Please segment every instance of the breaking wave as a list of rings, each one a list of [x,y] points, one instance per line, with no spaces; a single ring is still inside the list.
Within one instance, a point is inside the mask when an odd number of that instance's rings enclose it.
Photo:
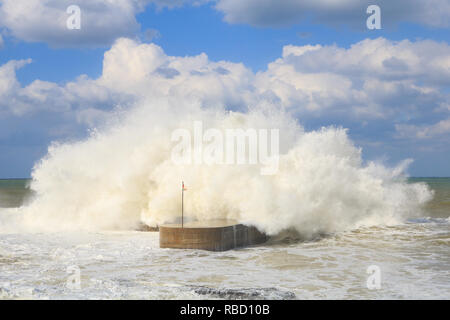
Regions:
[[[160,99],[156,101],[143,103],[124,113],[115,113],[83,141],[61,143],[50,145],[47,156],[38,162],[33,170],[31,187],[36,194],[32,202],[15,211],[14,226],[37,231],[136,229],[141,222],[153,226],[176,221],[181,212],[180,185],[182,179],[188,188],[185,194],[185,213],[189,218],[202,220],[224,218],[237,220],[244,224],[253,225],[271,236],[286,230],[294,230],[307,237],[320,233],[334,232],[369,225],[396,223],[417,215],[424,203],[431,199],[432,193],[424,183],[407,184],[404,172],[409,161],[402,162],[397,168],[388,168],[376,162],[364,163],[360,151],[349,138],[345,129],[333,127],[307,132],[289,114],[266,107],[244,112],[231,112],[220,109],[203,109],[200,104]],[[173,162],[171,156],[174,143],[171,139],[172,132],[180,127],[192,131],[193,121],[201,121],[204,128],[215,128],[222,130],[232,128],[279,129],[280,151],[278,172],[273,175],[261,175],[259,165],[196,164],[178,165]]]

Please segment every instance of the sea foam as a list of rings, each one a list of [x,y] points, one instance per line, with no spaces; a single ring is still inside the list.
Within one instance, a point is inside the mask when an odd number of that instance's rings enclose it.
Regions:
[[[74,230],[120,230],[134,229],[141,223],[153,226],[176,221],[181,213],[181,180],[187,185],[184,207],[186,217],[201,220],[226,218],[257,227],[271,236],[285,230],[294,230],[308,237],[320,233],[335,232],[365,225],[396,223],[417,214],[424,203],[431,199],[432,193],[423,183],[407,184],[404,173],[408,160],[393,169],[374,162],[362,161],[362,150],[353,144],[345,128],[329,127],[307,133],[289,113],[265,107],[242,112],[231,112],[220,109],[203,109],[199,103],[172,101],[168,99],[156,99],[140,103],[130,110],[113,115],[85,139],[81,141],[51,144],[47,155],[34,166],[31,187],[36,193],[32,202],[19,209],[14,223],[27,230],[51,231]],[[261,175],[259,165],[211,165],[203,164],[177,165],[170,156],[174,145],[170,134],[178,128],[191,129],[195,121],[201,121],[204,127],[222,130],[232,128],[279,129],[280,145],[279,169],[275,175]]]

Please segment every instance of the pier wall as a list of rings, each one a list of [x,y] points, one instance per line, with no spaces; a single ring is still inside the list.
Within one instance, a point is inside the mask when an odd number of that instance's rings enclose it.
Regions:
[[[266,235],[260,232],[254,227],[250,227],[240,224],[236,224],[220,226],[190,226],[182,227],[179,224],[175,225],[164,225],[159,227],[160,237],[160,248],[167,248],[190,249],[200,249],[214,251],[223,251],[241,247],[263,243],[268,240]]]

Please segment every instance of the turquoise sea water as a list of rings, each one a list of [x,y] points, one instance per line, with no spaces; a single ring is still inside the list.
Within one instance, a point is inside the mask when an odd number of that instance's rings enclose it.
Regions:
[[[410,182],[426,182],[434,191],[435,197],[427,206],[423,216],[397,225],[365,227],[328,235],[309,241],[286,239],[282,241],[270,241],[263,245],[222,252],[214,252],[195,250],[172,250],[159,248],[159,236],[157,232],[122,231],[29,233],[12,230],[0,231],[0,299],[215,299],[219,298],[242,299],[450,299],[450,178],[411,178]],[[33,195],[28,187],[29,180],[0,180],[0,207],[18,207]],[[367,287],[370,266],[380,269],[381,285],[376,291]],[[74,270],[79,270],[80,286],[77,290],[67,285]],[[15,210],[0,208],[0,218],[2,213]]]
[[[30,179],[0,179],[0,208],[8,208],[19,207],[33,194],[29,187]]]
[[[426,207],[426,211],[430,217],[439,218],[446,218],[450,217],[450,177],[428,178],[421,178],[417,177],[415,178],[411,178],[408,180],[412,183],[417,182],[424,182],[428,184],[430,188],[434,191],[434,197],[432,201],[428,203]]]

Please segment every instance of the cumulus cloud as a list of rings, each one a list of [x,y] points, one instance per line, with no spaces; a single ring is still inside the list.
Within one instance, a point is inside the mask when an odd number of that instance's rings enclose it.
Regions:
[[[15,71],[31,62],[30,60],[11,61],[0,67],[0,116],[7,114],[18,116],[47,112],[57,113],[72,121],[92,126],[111,110],[126,107],[141,99],[154,99],[161,97],[199,103],[205,108],[217,108],[242,111],[270,104],[297,115],[303,122],[319,120],[324,123],[363,127],[375,123],[391,136],[416,129],[423,131],[422,135],[445,134],[446,123],[439,122],[450,117],[448,88],[450,76],[450,47],[446,44],[428,40],[412,42],[407,40],[397,42],[384,39],[364,40],[346,48],[335,46],[308,45],[304,46],[284,46],[281,57],[269,64],[267,70],[255,74],[243,64],[224,61],[210,61],[205,53],[195,56],[179,57],[167,55],[161,47],[121,37],[104,55],[102,75],[95,80],[83,75],[64,85],[37,80],[24,87],[17,80]],[[438,123],[435,128],[425,129]]]
[[[95,80],[83,75],[63,85],[51,82],[36,80],[24,87],[17,81],[16,70],[32,62],[31,60],[12,60],[0,67],[0,116],[10,115],[21,116],[43,112],[53,112],[62,114],[73,113],[73,119],[91,124],[94,118],[103,114],[95,111],[111,110],[119,106],[126,107],[143,98],[166,96],[181,97],[195,101],[201,101],[205,107],[242,107],[246,105],[246,99],[250,94],[254,74],[243,65],[224,61],[214,62],[209,60],[206,54],[188,57],[175,57],[166,55],[159,46],[152,44],[145,44],[126,38],[120,38],[104,56],[102,75]]]
[[[95,47],[108,46],[121,37],[134,37],[140,34],[140,26],[135,16],[149,7],[157,10],[178,8],[184,5],[199,6],[210,3],[219,11],[223,13],[225,21],[232,23],[240,23],[258,26],[279,26],[311,20],[317,23],[332,25],[349,25],[356,28],[365,28],[367,16],[366,9],[370,4],[377,4],[381,7],[383,27],[402,22],[413,22],[434,27],[449,27],[450,2],[446,0],[434,0],[430,1],[414,0],[380,1],[362,0],[331,1],[327,0],[220,0],[116,0],[112,1],[96,0],[0,0],[0,26],[10,35],[18,39],[29,42],[43,42],[55,47]],[[81,29],[71,30],[67,28],[67,21],[71,14],[66,12],[70,5],[77,5],[81,10]],[[145,38],[153,39],[159,35],[154,30],[142,33]]]
[[[407,40],[396,42],[381,38],[372,40],[367,39],[353,45],[348,49],[335,46],[284,46],[282,57],[269,64],[267,71],[258,73],[256,79],[256,87],[261,93],[270,94],[280,101],[282,107],[296,109],[303,117],[313,114],[323,116],[340,114],[357,119],[389,119],[399,121],[430,117],[430,111],[439,109],[449,98],[444,89],[449,84],[450,74],[449,60],[450,56],[450,48],[448,44],[431,41],[423,41],[411,42]]]
[[[209,60],[206,54],[184,57],[175,57],[166,55],[160,47],[154,44],[144,44],[128,39],[119,39],[111,49],[105,53],[102,76],[97,79],[97,83],[112,90],[137,97],[148,97],[160,95],[178,97],[200,101],[206,106],[241,107],[246,105],[246,98],[252,94],[252,87],[254,74],[242,64],[232,63],[224,61],[214,62]]]
[[[417,125],[399,124],[395,126],[398,132],[398,136],[402,138],[408,138],[412,137],[422,139],[428,139],[440,137],[444,136],[448,136],[450,133],[450,118],[439,121],[435,124],[427,125]]]
[[[32,62],[30,58],[27,60],[12,60],[0,67],[0,118],[4,118],[12,115],[17,117],[32,116],[43,112],[59,114],[67,120],[80,119],[84,119],[87,117],[81,117],[77,114],[87,109],[96,109],[100,111],[106,109],[111,109],[111,106],[118,105],[123,101],[119,95],[105,87],[97,84],[96,81],[90,79],[85,76],[81,76],[77,79],[63,86],[56,83],[38,80],[36,80],[24,87],[18,81],[16,75],[17,70]]]
[[[103,74],[95,83],[112,91],[125,93],[131,96],[148,96],[163,95],[196,99],[208,107],[217,106],[240,110],[266,103],[270,103],[298,114],[303,118],[325,116],[339,116],[352,117],[356,120],[388,119],[401,122],[419,119],[435,119],[448,111],[441,108],[450,100],[444,89],[450,84],[450,48],[448,44],[431,41],[405,41],[396,42],[380,38],[372,40],[368,39],[357,43],[347,49],[334,46],[309,45],[303,46],[285,46],[281,57],[268,65],[268,69],[255,74],[243,65],[224,61],[212,62],[205,54],[189,57],[168,57],[161,48],[153,44],[143,44],[127,39],[121,39],[105,54]]]
[[[3,0],[0,9],[0,25],[10,31],[11,35],[19,39],[30,42],[44,42],[56,47],[87,46],[101,46],[108,45],[119,36],[131,36],[140,28],[135,18],[135,14],[142,8],[141,1],[112,1],[90,0],[26,0]],[[81,10],[81,30],[72,30],[67,28],[67,21],[70,16],[66,11],[70,5],[78,5]]]
[[[21,68],[27,64],[31,63],[31,58],[26,60],[12,60],[8,62],[0,67],[0,114],[6,110],[14,113],[19,115],[23,113],[25,108],[22,102],[20,101],[18,93],[21,88],[21,86],[16,77],[16,70]],[[14,106],[11,108],[9,107]]]
[[[414,0],[379,1],[367,0],[350,0],[340,1],[318,0],[233,0],[218,0],[216,8],[224,14],[226,22],[233,23],[242,23],[257,26],[277,26],[301,22],[307,19],[311,19],[315,22],[331,25],[349,25],[360,29],[365,28],[367,16],[366,10],[369,5],[376,4],[380,6],[382,15],[382,25],[391,25],[403,21],[414,22],[435,27],[449,27],[450,2],[446,0],[434,0],[430,1]]]
[[[397,42],[381,38],[372,40],[367,39],[352,45],[349,49],[341,48],[335,45],[322,47],[318,45],[314,46],[284,46],[283,59],[289,63],[295,65],[297,72],[332,72],[349,76],[360,77],[365,75],[384,80],[420,79],[428,83],[433,82],[450,85],[449,73],[450,63],[450,46],[446,43],[427,40],[413,42],[406,40]]]
[[[136,14],[144,10],[147,5],[152,4],[158,9],[179,7],[185,3],[197,4],[203,1],[175,0],[116,0],[112,1],[96,0],[0,0],[0,26],[6,29],[15,38],[29,42],[44,42],[54,47],[60,47],[107,46],[120,37],[129,37],[134,36],[138,33],[140,26],[136,19]],[[67,20],[73,13],[67,13],[67,8],[72,5],[77,5],[81,11],[81,29],[67,29]]]
[[[360,29],[365,27],[367,17],[366,10],[369,5],[378,4],[382,11],[382,25],[387,26],[402,22],[413,22],[434,27],[449,27],[450,2],[446,0],[434,0],[430,1],[414,0],[383,1],[357,0],[336,1],[320,0],[307,0],[303,1],[291,0],[133,0],[119,0],[113,1],[93,0],[0,0],[0,27],[6,29],[13,37],[30,42],[45,42],[54,47],[107,46],[120,37],[131,37],[139,34],[140,26],[136,19],[136,15],[144,10],[150,5],[158,10],[165,8],[173,9],[186,5],[198,6],[208,3],[214,3],[216,9],[224,14],[225,21],[232,23],[242,23],[257,26],[279,26],[311,20],[317,23],[332,25],[349,25]],[[69,15],[66,10],[71,5],[78,5],[81,10],[81,30],[70,30],[66,27]],[[159,34],[152,32],[143,34],[153,39]]]

